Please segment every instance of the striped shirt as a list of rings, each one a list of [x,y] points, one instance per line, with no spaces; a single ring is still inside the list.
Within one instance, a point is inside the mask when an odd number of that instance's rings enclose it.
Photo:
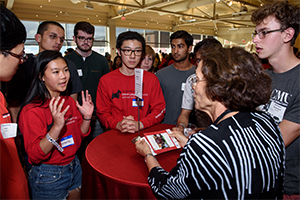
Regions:
[[[148,181],[153,191],[157,198],[172,198],[181,199],[185,198],[196,199],[265,199],[274,199],[282,196],[282,187],[284,171],[284,157],[285,153],[283,140],[279,128],[267,114],[258,112],[239,112],[239,113],[222,121],[218,125],[216,122],[206,129],[191,136],[181,153],[176,165],[169,173],[158,167],[153,168],[149,174]]]

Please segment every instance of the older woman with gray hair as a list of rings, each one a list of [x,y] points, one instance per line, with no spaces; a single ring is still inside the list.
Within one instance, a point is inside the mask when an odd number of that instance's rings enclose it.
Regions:
[[[151,153],[150,149],[144,139],[136,142],[137,152],[144,157],[149,171],[148,181],[156,198],[179,199],[187,198],[192,199],[274,199],[282,197],[282,190],[284,162],[284,145],[280,131],[271,117],[264,113],[255,111],[256,106],[267,103],[271,93],[271,78],[264,72],[259,60],[251,54],[240,48],[235,47],[230,49],[222,49],[218,51],[205,53],[196,70],[196,78],[193,84],[195,103],[196,108],[205,112],[210,116],[213,122],[209,127],[187,138],[179,132],[173,132],[172,136],[176,137],[183,149],[177,161],[177,165],[169,172],[165,171]]]

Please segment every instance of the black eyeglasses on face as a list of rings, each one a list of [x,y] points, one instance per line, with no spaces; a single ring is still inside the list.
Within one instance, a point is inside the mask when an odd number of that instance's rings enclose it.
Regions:
[[[138,50],[124,49],[120,48],[121,52],[122,50],[123,52],[126,56],[131,56],[131,55],[133,52],[135,56],[141,56],[142,54],[142,50]]]
[[[20,64],[21,64],[27,60],[28,59],[27,55],[26,55],[24,50],[23,49],[22,54],[19,55],[6,50],[0,50],[2,52],[8,53],[9,54],[14,57],[19,59],[20,60]]]
[[[265,31],[265,30],[257,32],[255,30],[254,34],[253,32],[252,35],[253,40],[257,34],[259,38],[260,39],[264,39],[266,35],[270,33],[275,32],[281,31],[281,32],[285,29],[275,29],[277,30],[273,30]]]
[[[87,41],[87,42],[91,42],[95,39],[92,37],[90,37],[86,38],[82,36],[77,36],[78,40],[82,42]]]

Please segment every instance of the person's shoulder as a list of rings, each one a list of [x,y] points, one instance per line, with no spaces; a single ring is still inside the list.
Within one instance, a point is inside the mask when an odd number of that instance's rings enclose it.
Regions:
[[[173,68],[174,68],[172,64],[168,66],[157,71],[156,74],[157,75],[169,73],[169,71],[173,70]]]
[[[111,82],[113,78],[114,79],[121,79],[122,75],[119,71],[119,69],[115,69],[117,70],[114,70],[102,76],[100,79],[103,83],[103,81],[107,81]]]
[[[145,78],[153,80],[153,79],[157,80],[158,79],[156,75],[150,72],[146,71],[144,71],[144,74]]]
[[[74,58],[79,56],[82,57],[79,55],[74,51],[68,54],[69,55],[64,56],[64,58],[72,60]]]
[[[99,53],[95,51],[92,51],[92,56],[97,57],[99,59],[105,59],[106,61],[106,58],[102,55]]]

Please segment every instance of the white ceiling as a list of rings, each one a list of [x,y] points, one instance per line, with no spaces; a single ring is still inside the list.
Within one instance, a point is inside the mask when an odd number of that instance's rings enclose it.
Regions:
[[[88,21],[94,25],[108,26],[112,24],[120,27],[167,31],[185,30],[193,34],[198,34],[213,35],[241,44],[251,41],[251,37],[254,27],[250,19],[252,12],[262,4],[273,0],[251,0],[231,1],[233,5],[229,6],[229,0],[220,0],[218,3],[217,0],[92,0],[90,1],[84,0],[3,0],[6,4],[6,6],[10,9],[22,20],[32,20],[36,21],[53,20],[65,23],[75,23],[79,21]],[[294,4],[300,4],[300,0],[289,0]],[[246,8],[248,12],[241,12]]]

